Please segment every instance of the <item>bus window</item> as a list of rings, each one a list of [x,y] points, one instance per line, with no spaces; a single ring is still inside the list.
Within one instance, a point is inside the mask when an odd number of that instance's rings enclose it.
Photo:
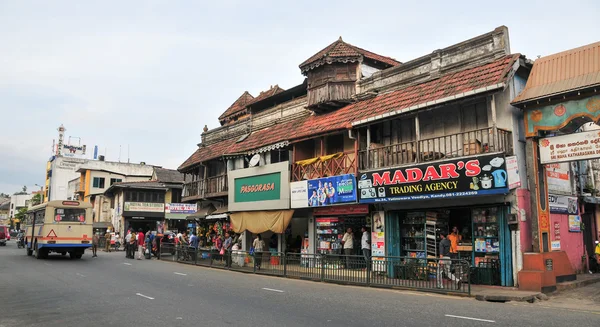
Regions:
[[[40,224],[44,223],[45,213],[44,209],[39,211],[35,212],[35,224]]]
[[[65,209],[59,208],[55,210],[55,221],[58,222],[81,222],[81,223],[85,222],[85,209],[73,208]]]

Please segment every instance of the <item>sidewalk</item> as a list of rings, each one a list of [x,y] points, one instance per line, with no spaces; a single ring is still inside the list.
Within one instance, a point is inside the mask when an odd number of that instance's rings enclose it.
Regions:
[[[527,302],[532,303],[538,300],[547,300],[549,296],[540,292],[524,291],[520,291],[518,288],[510,287],[488,286],[478,285],[471,285],[471,295],[480,301],[501,302],[515,301],[520,302]],[[548,295],[552,296],[564,291],[587,286],[596,283],[600,282],[600,274],[580,274],[575,281],[565,282],[557,284],[557,291]]]

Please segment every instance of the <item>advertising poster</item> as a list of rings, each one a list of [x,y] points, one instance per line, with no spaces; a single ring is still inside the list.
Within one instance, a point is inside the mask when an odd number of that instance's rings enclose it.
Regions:
[[[308,196],[307,200],[310,207],[324,206],[331,205],[356,202],[356,196],[355,177],[351,174],[347,174],[311,180],[308,181]]]
[[[308,181],[304,180],[306,181],[302,181],[294,182],[290,183],[290,192],[291,208],[303,208],[308,207]]]
[[[467,196],[502,194],[508,193],[508,175],[506,171],[506,163],[503,155],[483,155],[476,158],[464,160],[452,160],[430,164],[425,164],[404,168],[397,168],[375,171],[362,174],[358,180],[359,202],[367,203],[448,198]]]
[[[521,182],[520,177],[518,170],[518,166],[517,157],[515,156],[509,156],[511,157],[506,157],[506,166],[508,177],[509,185],[509,189],[513,189],[521,186]]]
[[[373,271],[385,271],[385,262],[383,258],[379,259],[377,257],[385,257],[385,215],[384,211],[377,211],[373,213],[372,220],[371,243],[371,252],[373,264]]]
[[[569,232],[581,232],[581,217],[578,215],[569,215]]]
[[[578,202],[577,197],[566,196],[556,195],[549,194],[549,202],[550,212],[553,213],[574,215],[578,215]]]
[[[570,177],[570,163],[557,163],[555,164],[549,164],[545,166],[547,179],[548,189],[550,192],[554,192],[566,194],[572,194],[572,187]]]

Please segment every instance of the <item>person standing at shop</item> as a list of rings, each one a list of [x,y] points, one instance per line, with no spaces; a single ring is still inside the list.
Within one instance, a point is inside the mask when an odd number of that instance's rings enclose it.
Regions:
[[[110,229],[107,229],[107,230],[104,237],[105,239],[105,252],[111,252],[110,248],[111,242],[111,236]]]
[[[437,288],[444,288],[443,283],[443,274],[447,275],[447,278],[457,283],[457,288],[460,289],[461,285],[461,281],[452,274],[451,269],[450,249],[451,245],[450,240],[446,237],[446,233],[440,232],[441,241],[439,242],[439,246],[440,260],[438,261],[436,278],[437,280]]]
[[[460,241],[461,243],[462,239],[462,235],[459,234],[458,228],[459,227],[455,226],[452,229],[452,233],[450,233],[447,237],[450,243],[450,250],[449,254],[450,258],[455,259],[459,258],[458,257],[458,246]]]
[[[231,249],[233,241],[228,231],[225,235],[225,240],[223,244],[224,254],[226,257],[226,262],[225,266],[230,268],[231,266]]]
[[[351,268],[351,257],[350,257],[353,253],[353,249],[354,245],[353,240],[353,235],[352,228],[348,228],[346,233],[344,235],[342,240],[343,246],[343,250],[344,254],[346,257],[346,267],[347,269]]]
[[[261,235],[257,234],[253,242],[254,253],[255,261],[255,265],[258,270],[260,270],[262,262],[262,252],[264,251],[264,247],[265,245]]]
[[[362,229],[361,245],[362,253],[364,257],[367,270],[371,270],[370,258],[371,256],[371,244],[369,232],[367,228],[363,226]]]
[[[141,228],[138,230],[137,241],[137,259],[141,261],[144,255],[144,249],[145,237],[143,232]]]
[[[137,250],[137,238],[136,234],[132,229],[130,234],[129,251],[129,257],[130,259],[134,259],[135,257],[135,253]]]

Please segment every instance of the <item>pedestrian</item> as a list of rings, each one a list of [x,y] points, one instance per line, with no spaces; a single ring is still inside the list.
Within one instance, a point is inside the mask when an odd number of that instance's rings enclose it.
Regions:
[[[117,236],[118,235],[114,232],[111,233],[110,242],[110,249],[117,251],[116,244]]]
[[[371,271],[370,257],[371,259],[371,246],[370,235],[368,231],[367,227],[363,226],[361,230],[362,230],[361,245],[362,253],[365,260],[365,265],[366,263],[367,270]]]
[[[595,255],[597,263],[600,265],[600,243],[599,241],[595,241],[596,246],[595,249]]]
[[[110,249],[111,240],[111,236],[110,229],[107,229],[107,230],[104,236],[105,240],[105,252],[111,252]]]
[[[353,242],[354,238],[353,235],[352,228],[348,228],[346,233],[344,235],[342,240],[343,248],[343,252],[346,257],[346,267],[347,269],[351,268],[351,257],[353,254],[354,243]]]
[[[125,238],[124,246],[125,248],[126,258],[129,258],[130,252],[130,244],[132,235],[131,230],[128,230],[126,235]]]
[[[438,262],[436,280],[437,278],[437,288],[444,288],[443,283],[443,274],[447,275],[447,278],[451,280],[457,284],[457,289],[461,289],[461,280],[454,275],[451,271],[451,265],[450,250],[451,244],[450,240],[446,237],[446,233],[440,232],[440,236],[441,240],[439,243],[439,256],[440,260]]]
[[[259,270],[260,270],[262,262],[262,253],[264,250],[265,244],[260,234],[257,234],[253,242],[254,253],[254,257],[255,267]]]
[[[144,254],[143,255],[144,249],[143,250],[144,246],[145,239],[144,234],[141,228],[139,230],[138,228],[137,243],[137,260],[141,260],[143,258]]]
[[[137,250],[137,237],[136,233],[132,230],[131,231],[131,236],[129,246],[129,257],[130,259],[134,259],[135,258],[135,254]]]
[[[450,258],[455,259],[459,258],[458,257],[458,245],[462,240],[462,236],[459,234],[457,226],[454,226],[451,233],[447,237],[450,243],[450,252],[449,254]]]
[[[226,262],[225,266],[230,268],[231,266],[231,249],[233,245],[233,241],[231,236],[229,232],[225,232],[225,240],[223,244],[224,253]]]
[[[93,235],[92,242],[92,250],[93,256],[91,257],[97,257],[97,251],[99,240],[99,233],[97,232]]]

